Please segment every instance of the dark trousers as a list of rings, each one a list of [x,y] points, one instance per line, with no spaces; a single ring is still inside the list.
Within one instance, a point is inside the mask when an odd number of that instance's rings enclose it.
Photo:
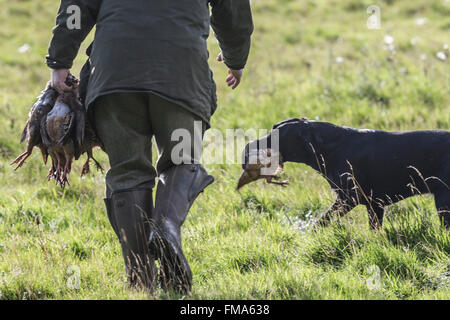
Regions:
[[[106,153],[108,154],[111,168],[106,175],[106,195],[109,199],[113,191],[136,188],[149,189],[155,187],[155,176],[174,165],[185,163],[199,163],[201,155],[201,146],[205,125],[199,117],[178,105],[151,93],[113,93],[97,98],[94,107],[94,116],[97,133],[104,145]],[[151,140],[154,135],[159,155],[156,170],[152,164],[152,144]],[[189,141],[184,140],[187,135]]]

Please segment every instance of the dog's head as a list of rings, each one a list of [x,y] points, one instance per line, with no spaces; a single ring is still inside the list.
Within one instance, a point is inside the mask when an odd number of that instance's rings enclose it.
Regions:
[[[290,156],[296,152],[302,152],[299,150],[288,150],[296,147],[289,148],[288,146],[300,146],[299,142],[303,140],[301,138],[302,127],[308,125],[308,120],[304,118],[302,119],[293,118],[293,119],[286,120],[274,125],[270,134],[258,140],[253,141],[246,145],[242,155],[242,172],[238,184],[238,189],[247,184],[262,178],[275,178],[279,173],[283,171],[283,161],[289,161],[283,154]]]

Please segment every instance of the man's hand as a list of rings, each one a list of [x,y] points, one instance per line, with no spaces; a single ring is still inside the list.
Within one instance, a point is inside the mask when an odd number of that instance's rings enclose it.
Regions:
[[[240,84],[243,72],[243,69],[238,70],[234,70],[230,69],[228,71],[228,76],[226,79],[226,81],[229,87],[231,86],[232,89],[234,89]],[[220,53],[217,58],[217,61],[222,62],[223,62],[223,58],[222,53]]]
[[[51,87],[55,88],[61,95],[64,91],[68,91],[72,90],[72,88],[66,85],[65,82],[70,72],[70,70],[66,69],[51,69]]]

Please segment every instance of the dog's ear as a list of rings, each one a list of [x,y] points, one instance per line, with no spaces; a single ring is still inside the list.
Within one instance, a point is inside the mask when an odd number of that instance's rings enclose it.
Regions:
[[[305,132],[302,135],[304,139],[308,144],[312,144],[314,146],[318,145],[322,145],[326,142],[325,141],[323,137],[319,132],[313,130],[309,130]]]
[[[306,143],[309,147],[312,145],[316,152],[320,152],[319,148],[320,149],[325,149],[330,150],[335,148],[341,144],[342,140],[342,135],[336,133],[334,128],[336,127],[328,123],[321,123],[312,121],[314,122],[308,122],[303,126],[299,133],[301,137]]]
[[[325,141],[322,135],[322,133],[314,122],[309,122],[306,118],[302,118],[302,124],[301,128],[298,133],[302,140],[304,140],[308,146],[312,145],[313,146],[323,145]]]

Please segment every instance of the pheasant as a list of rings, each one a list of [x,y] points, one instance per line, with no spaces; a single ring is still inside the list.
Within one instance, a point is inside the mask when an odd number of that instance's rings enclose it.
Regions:
[[[41,152],[45,165],[50,154],[52,164],[47,179],[55,179],[57,184],[63,188],[68,184],[68,174],[70,173],[73,159],[77,160],[82,154],[87,153],[87,160],[83,166],[81,175],[89,173],[90,169],[89,163],[92,158],[98,170],[104,171],[101,165],[93,156],[92,150],[96,147],[103,147],[86,117],[86,112],[84,107],[80,100],[78,90],[78,80],[70,73],[66,80],[66,84],[73,89],[60,95],[56,90],[50,87],[50,83],[47,84],[46,88],[31,109],[29,114],[29,118],[22,134],[21,142],[27,140],[27,147],[26,151],[17,157],[11,164],[17,164],[15,170],[21,167],[32,152],[34,147],[38,147]]]
[[[44,163],[47,163],[48,153],[42,142],[40,128],[42,119],[48,114],[53,107],[58,96],[58,92],[54,89],[50,87],[50,83],[47,83],[46,89],[41,94],[36,102],[29,111],[29,118],[22,133],[20,143],[27,141],[26,151],[18,156],[10,165],[16,165],[15,170],[21,167],[32,153],[34,147],[38,147],[41,151]]]
[[[41,127],[41,134],[43,143],[51,157],[52,161],[52,165],[48,175],[48,179],[54,178],[58,184],[63,188],[68,181],[67,176],[70,172],[73,158],[78,159],[81,154],[81,147],[84,138],[85,120],[86,122],[84,108],[78,99],[76,87],[74,90],[66,92],[59,96],[52,110],[46,116],[42,118]]]
[[[103,148],[101,143],[97,138],[85,115],[85,110],[78,97],[77,87],[72,91],[66,92],[58,98],[52,110],[43,119],[41,130],[42,137],[45,147],[47,148],[52,160],[52,165],[48,175],[48,179],[55,179],[57,184],[63,188],[68,184],[68,174],[70,173],[73,159],[78,160],[81,155],[87,153],[87,159],[82,168],[82,176],[90,172],[89,161],[93,160],[98,170],[104,171],[101,165],[93,156],[92,150],[96,147]]]
[[[280,179],[278,175],[283,172],[283,165],[281,161],[281,155],[280,153],[270,149],[265,149],[249,150],[248,146],[244,149],[245,160],[242,166],[243,170],[239,180],[237,188],[238,190],[247,184],[262,178],[265,178],[267,183],[283,186],[287,185],[288,181],[285,180],[281,181],[276,181]]]
[[[93,153],[92,151],[95,147],[99,147],[104,150],[103,144],[101,142],[97,137],[93,129],[88,121],[86,121],[85,126],[85,136],[83,142],[81,146],[81,154],[87,153],[87,159],[83,166],[82,170],[81,175],[82,176],[90,172],[90,160],[92,159],[97,169],[103,173],[104,170],[100,163],[93,157]]]

